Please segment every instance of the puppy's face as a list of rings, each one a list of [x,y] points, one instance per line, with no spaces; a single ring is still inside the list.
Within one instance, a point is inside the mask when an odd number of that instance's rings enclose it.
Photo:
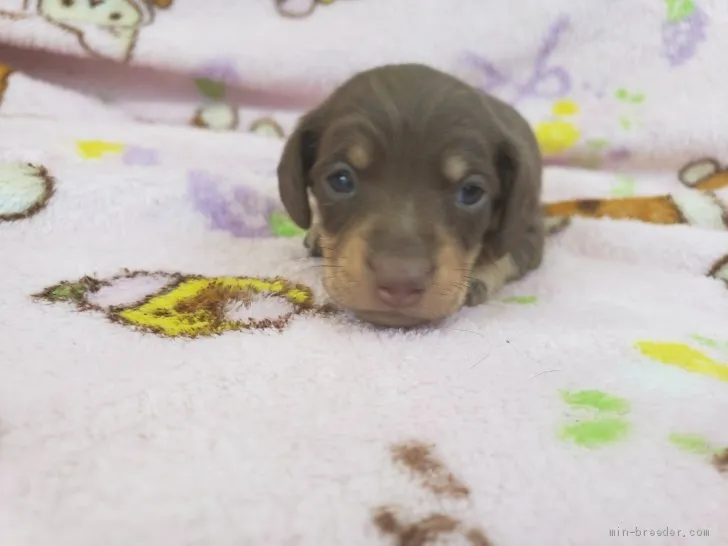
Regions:
[[[419,65],[382,67],[357,76],[338,89],[320,108],[306,116],[288,143],[279,169],[281,196],[294,221],[304,228],[312,227],[308,191],[314,202],[313,228],[324,262],[324,285],[331,298],[363,319],[380,325],[409,326],[448,317],[462,306],[468,289],[471,271],[478,260],[492,250],[488,242],[503,228],[504,202],[508,196],[507,175],[515,170],[511,148],[500,133],[502,121],[495,117],[481,94],[454,78]]]

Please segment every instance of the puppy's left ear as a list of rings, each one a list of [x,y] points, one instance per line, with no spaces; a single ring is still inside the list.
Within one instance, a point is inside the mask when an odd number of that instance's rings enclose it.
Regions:
[[[488,245],[495,258],[500,258],[515,248],[533,227],[534,222],[538,222],[541,213],[540,202],[542,167],[542,158],[534,137],[530,133],[521,138],[514,135],[503,137],[495,148],[494,166],[500,182],[501,193],[498,202],[498,220],[486,236]]]
[[[311,185],[309,173],[316,159],[316,150],[318,137],[312,113],[302,117],[295,129],[286,142],[277,170],[279,193],[284,206],[291,219],[302,229],[309,229],[312,217],[308,194],[308,189]]]

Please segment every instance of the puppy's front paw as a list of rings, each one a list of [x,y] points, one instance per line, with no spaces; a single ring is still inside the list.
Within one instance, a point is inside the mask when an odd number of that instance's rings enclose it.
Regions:
[[[304,246],[308,249],[308,253],[310,257],[318,258],[322,257],[322,254],[320,246],[320,237],[318,232],[315,228],[311,228],[307,233],[304,239]]]
[[[476,279],[472,279],[469,285],[465,301],[465,306],[472,307],[480,305],[486,302],[489,296],[489,290],[486,284],[480,280]]]

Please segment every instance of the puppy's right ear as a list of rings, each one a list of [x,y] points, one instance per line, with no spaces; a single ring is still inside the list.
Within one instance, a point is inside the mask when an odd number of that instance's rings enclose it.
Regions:
[[[296,225],[303,229],[308,229],[311,224],[311,211],[309,203],[308,189],[311,185],[309,173],[316,159],[316,152],[318,136],[310,115],[306,115],[301,119],[293,132],[289,137],[284,147],[283,153],[277,169],[279,192],[280,197],[287,212]]]

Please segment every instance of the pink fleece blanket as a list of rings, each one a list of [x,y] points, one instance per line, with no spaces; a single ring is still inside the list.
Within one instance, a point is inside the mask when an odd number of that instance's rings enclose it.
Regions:
[[[728,3],[709,0],[521,0],[505,5],[494,0],[257,0],[0,0],[0,544],[10,546],[174,545],[349,546],[453,544],[484,546],[728,545],[728,232],[728,116],[723,69],[728,42]],[[350,320],[327,305],[316,264],[305,256],[300,231],[286,215],[277,196],[275,170],[282,143],[298,116],[350,74],[381,63],[426,62],[514,103],[532,123],[546,161],[544,201],[551,216],[574,216],[571,226],[549,241],[544,265],[485,306],[461,311],[440,327],[414,333],[381,332]]]

